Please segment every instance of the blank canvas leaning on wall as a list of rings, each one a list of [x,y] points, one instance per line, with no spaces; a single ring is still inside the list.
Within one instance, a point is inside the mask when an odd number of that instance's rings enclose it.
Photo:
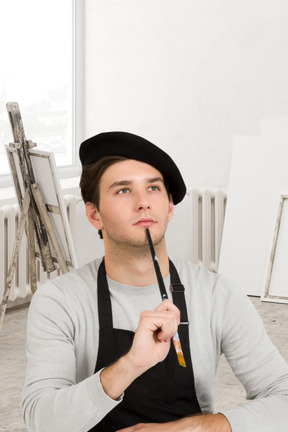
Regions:
[[[287,279],[288,249],[288,195],[281,195],[275,229],[274,236],[266,282],[261,299],[262,300],[283,303],[288,303],[288,283]]]
[[[254,136],[240,136],[235,138],[231,168],[229,188],[220,259],[219,272],[234,282],[249,295],[261,296],[264,289],[268,271],[280,199],[281,195],[288,193],[288,139]],[[288,281],[282,280],[287,287],[288,296]]]

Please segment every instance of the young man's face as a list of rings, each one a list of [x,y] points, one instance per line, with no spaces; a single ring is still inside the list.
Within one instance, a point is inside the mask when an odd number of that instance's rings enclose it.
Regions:
[[[168,197],[163,180],[162,174],[156,169],[150,165],[134,160],[125,160],[112,165],[104,173],[100,182],[100,198],[99,211],[95,210],[92,223],[98,229],[102,230],[104,242],[116,245],[142,246],[147,243],[145,228],[149,228],[154,243],[157,244],[163,239],[168,223],[171,219],[173,214],[173,205],[172,198]],[[89,212],[89,203],[87,206]]]

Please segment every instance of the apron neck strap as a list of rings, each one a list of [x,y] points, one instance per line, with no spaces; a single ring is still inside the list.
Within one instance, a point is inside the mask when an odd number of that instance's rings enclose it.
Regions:
[[[111,301],[109,289],[107,280],[104,257],[98,269],[97,284],[98,287],[97,292],[98,303],[99,319],[99,325],[101,329],[108,328],[113,328],[113,322]],[[181,313],[181,322],[183,323],[188,321],[186,304],[184,295],[185,289],[181,282],[177,271],[174,265],[169,258],[169,267],[171,283],[171,288],[173,299],[174,304],[178,307]]]

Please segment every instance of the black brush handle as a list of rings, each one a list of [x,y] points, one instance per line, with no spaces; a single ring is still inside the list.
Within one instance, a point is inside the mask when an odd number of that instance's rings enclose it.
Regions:
[[[164,283],[159,264],[157,257],[151,237],[150,232],[148,228],[146,228],[146,232],[150,249],[154,266],[157,278],[159,288],[162,299],[162,301],[168,299],[167,292]],[[177,331],[173,338],[173,342],[176,352],[179,364],[183,367],[186,367],[186,364],[183,353],[178,333]]]
[[[159,287],[162,300],[164,300],[168,299],[168,297],[167,293],[163,279],[160,268],[159,264],[152,240],[150,232],[148,228],[146,228],[146,232],[150,249],[154,266]]]

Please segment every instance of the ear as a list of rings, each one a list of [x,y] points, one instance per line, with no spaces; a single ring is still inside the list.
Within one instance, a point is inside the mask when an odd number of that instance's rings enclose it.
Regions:
[[[96,229],[101,230],[102,230],[103,226],[103,225],[100,214],[96,207],[95,206],[92,202],[87,202],[85,205],[86,211],[86,215],[89,221]]]
[[[172,196],[173,195],[169,194],[169,199],[168,216],[168,222],[170,222],[173,216],[174,210],[174,205],[173,201]]]

